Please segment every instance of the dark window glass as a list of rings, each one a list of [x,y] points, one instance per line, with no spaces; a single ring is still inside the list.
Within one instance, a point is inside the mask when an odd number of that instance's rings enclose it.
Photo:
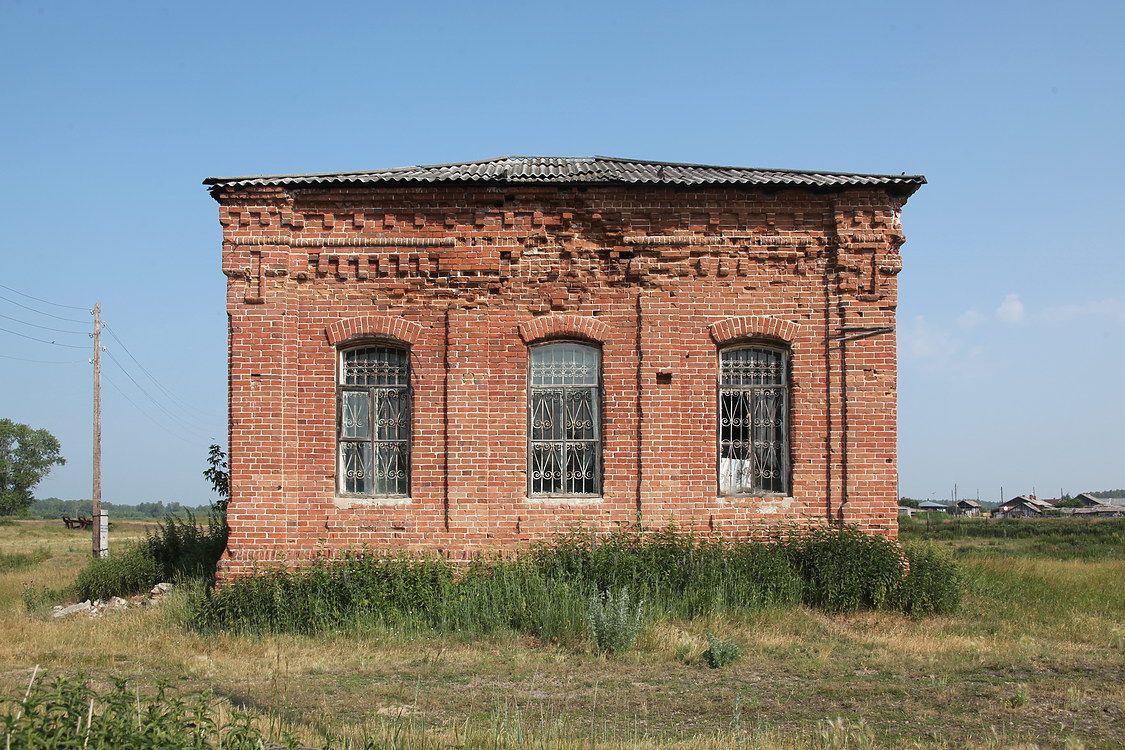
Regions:
[[[718,405],[719,429],[718,484],[721,495],[772,494],[788,494],[789,488],[788,357],[784,351],[758,347],[737,347],[721,350]]]
[[[383,346],[371,346],[341,351],[338,384],[338,492],[345,495],[382,496],[407,496],[409,492],[409,465],[411,426],[409,379],[409,354],[405,349]]]
[[[600,352],[596,347],[572,342],[560,342],[535,346],[531,350],[528,416],[529,467],[529,490],[531,495],[599,495],[601,491],[601,446],[600,423],[601,396],[600,375]]]

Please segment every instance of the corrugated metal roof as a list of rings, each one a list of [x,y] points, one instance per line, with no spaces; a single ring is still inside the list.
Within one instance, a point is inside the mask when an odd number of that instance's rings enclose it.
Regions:
[[[513,184],[591,184],[716,185],[783,185],[812,187],[895,186],[910,195],[927,180],[921,175],[891,175],[773,169],[660,162],[600,156],[587,157],[505,156],[487,160],[451,164],[410,166],[358,172],[208,178],[203,183],[213,188],[259,186],[342,185],[384,183],[475,182]]]

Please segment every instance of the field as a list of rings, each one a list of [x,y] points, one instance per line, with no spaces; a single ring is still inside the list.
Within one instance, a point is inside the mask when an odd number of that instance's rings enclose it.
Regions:
[[[269,730],[285,729],[311,747],[328,737],[375,738],[379,747],[728,747],[793,748],[972,747],[1125,748],[1125,521],[1023,521],[1004,524],[980,520],[935,519],[904,525],[904,539],[930,538],[954,551],[970,578],[964,610],[956,615],[916,619],[889,613],[830,615],[804,608],[767,611],[749,618],[657,622],[643,634],[637,650],[615,658],[553,645],[515,634],[461,639],[381,630],[329,637],[200,635],[176,625],[177,597],[155,608],[54,621],[49,618],[52,591],[68,585],[87,558],[88,536],[53,522],[20,520],[0,527],[0,692],[21,697],[34,667],[57,674],[127,677],[146,690],[164,682],[181,691],[211,690],[225,704],[252,711]],[[736,641],[746,650],[743,659],[722,669],[709,669],[702,659],[707,632]],[[145,534],[142,524],[121,524],[112,537],[116,546]]]

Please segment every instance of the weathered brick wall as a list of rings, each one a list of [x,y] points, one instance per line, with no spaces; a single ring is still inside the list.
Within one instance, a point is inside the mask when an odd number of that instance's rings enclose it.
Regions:
[[[440,551],[455,557],[526,543],[575,525],[604,529],[635,522],[734,536],[764,534],[781,526],[843,521],[892,537],[897,533],[895,308],[903,197],[880,189],[802,190],[433,185],[424,187],[227,189],[219,193],[230,326],[231,537],[222,575],[242,573],[263,562],[298,561],[323,552],[358,547]],[[335,496],[335,344],[363,335],[391,338],[410,345],[413,395],[412,492],[409,501],[359,501]],[[526,422],[528,343],[556,335],[599,341],[603,352],[603,496],[597,501],[547,501],[527,498]],[[719,344],[756,337],[788,343],[792,353],[791,411],[792,491],[788,498],[719,498],[716,488],[716,384]]]

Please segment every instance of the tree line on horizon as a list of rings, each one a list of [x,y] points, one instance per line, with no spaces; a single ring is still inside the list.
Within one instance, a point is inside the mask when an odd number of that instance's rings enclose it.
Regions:
[[[111,519],[161,519],[169,515],[179,514],[188,511],[195,513],[207,511],[207,505],[188,506],[176,501],[158,501],[133,504],[114,503],[103,500],[102,507]],[[64,499],[50,497],[33,500],[25,513],[26,517],[39,519],[83,516],[90,517],[92,513],[91,499]]]

